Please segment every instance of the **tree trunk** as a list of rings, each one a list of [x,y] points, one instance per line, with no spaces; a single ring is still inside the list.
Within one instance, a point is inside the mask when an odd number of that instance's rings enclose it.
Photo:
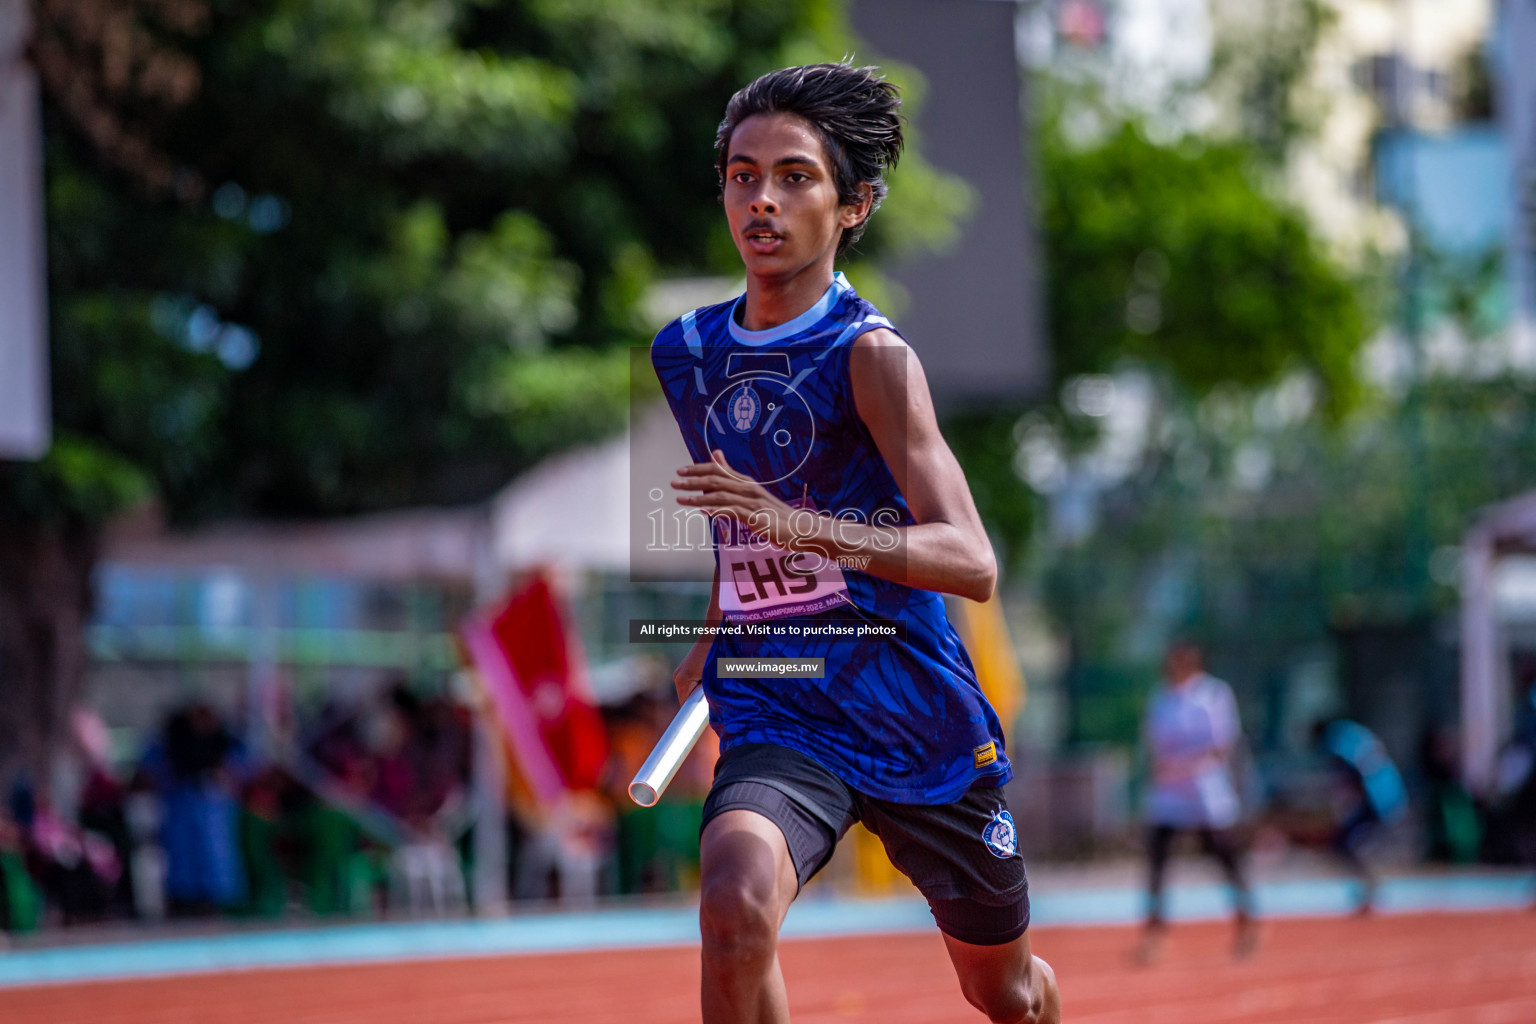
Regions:
[[[45,784],[53,754],[67,738],[69,713],[81,694],[87,657],[85,631],[92,604],[91,576],[99,550],[99,533],[89,527],[39,526],[19,527],[0,523],[0,785],[7,785],[18,771],[27,772],[35,784]]]

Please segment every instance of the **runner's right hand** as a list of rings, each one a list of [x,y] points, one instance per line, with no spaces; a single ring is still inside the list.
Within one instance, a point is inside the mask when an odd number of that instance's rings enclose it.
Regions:
[[[673,674],[673,679],[680,705],[690,694],[700,684],[704,667],[710,648],[710,642],[702,639],[692,646]]]

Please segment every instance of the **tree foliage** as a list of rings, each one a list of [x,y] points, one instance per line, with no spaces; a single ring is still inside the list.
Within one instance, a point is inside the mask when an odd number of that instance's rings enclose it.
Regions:
[[[852,50],[840,4],[806,0],[439,0],[269,0],[233,5],[194,0],[35,0],[35,55],[46,86],[48,243],[57,428],[69,451],[94,448],[96,463],[136,476],[182,520],[234,514],[310,515],[479,497],[542,454],[623,425],[625,346],[650,341],[640,299],[657,276],[738,267],[718,209],[711,145],[724,100],[748,77],[788,60],[835,59]],[[913,154],[863,250],[938,239],[965,196]],[[0,494],[41,487],[31,474],[66,478],[48,464],[0,468]]]
[[[1227,5],[1216,9],[1218,25],[1212,63],[1204,91],[1226,107],[1235,134],[1245,140],[1260,159],[1275,167],[1284,164],[1298,141],[1315,134],[1333,97],[1317,86],[1315,57],[1319,43],[1335,27],[1340,15],[1326,0],[1278,0],[1260,5]]]
[[[32,56],[44,87],[46,218],[55,447],[39,464],[0,463],[0,559],[15,569],[0,592],[0,650],[21,699],[0,722],[0,756],[22,730],[56,736],[79,676],[88,581],[101,522],[152,495],[181,523],[226,516],[314,516],[482,498],[543,454],[621,429],[628,397],[628,347],[651,340],[641,301],[653,280],[672,273],[719,273],[739,268],[717,201],[712,138],[729,94],[754,75],[785,63],[838,59],[854,50],[837,0],[84,0],[31,0]],[[864,251],[939,238],[965,194],[912,154]]]
[[[52,494],[56,511],[102,512],[99,489],[44,488],[78,476],[59,462],[90,450],[92,463],[153,492],[181,519],[233,514],[311,515],[480,496],[542,453],[622,425],[624,346],[649,340],[638,300],[656,274],[707,263],[719,219],[710,146],[726,96],[790,49],[847,50],[836,5],[755,0],[535,0],[507,5],[464,0],[268,0],[235,6],[187,0],[37,0],[34,52],[45,83],[47,214],[56,425],[64,445],[42,466],[0,468],[0,493],[14,516],[23,494]]]
[[[1081,98],[1042,86],[1049,99],[1034,136],[1038,164],[1047,328],[1056,386],[1044,406],[971,411],[953,417],[947,426],[985,518],[1012,563],[1023,559],[1038,522],[1039,500],[1019,476],[1022,447],[1030,422],[1046,422],[1075,450],[1095,443],[1094,424],[1067,409],[1067,385],[1078,378],[1137,366],[1151,372],[1177,401],[1195,402],[1220,389],[1252,394],[1299,372],[1321,385],[1322,404],[1335,419],[1360,398],[1355,359],[1369,329],[1369,306],[1362,284],[1329,256],[1304,216],[1265,190],[1265,163],[1246,144],[1189,138],[1165,144],[1150,142],[1136,120],[1094,109]],[[1088,112],[1102,127],[1081,141],[1072,140],[1067,126]]]
[[[1107,372],[1127,359],[1166,372],[1197,396],[1225,383],[1252,390],[1297,369],[1309,372],[1323,384],[1330,408],[1342,412],[1356,397],[1354,357],[1367,332],[1366,316],[1353,281],[1325,252],[1304,216],[1261,188],[1250,151],[1239,144],[1153,144],[1128,122],[1095,143],[1079,149],[1049,131],[1042,140],[1043,224],[1048,265],[1048,315],[1058,375]]]

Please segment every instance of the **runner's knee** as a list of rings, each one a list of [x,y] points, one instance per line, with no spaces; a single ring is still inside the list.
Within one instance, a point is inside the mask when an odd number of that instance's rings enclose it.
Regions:
[[[701,894],[700,924],[705,954],[736,960],[753,960],[771,955],[776,945],[777,933],[777,908],[771,880],[748,877],[716,877],[705,880]]]
[[[701,881],[700,925],[706,953],[750,959],[773,949],[776,940],[777,912],[775,862],[767,847],[753,836],[737,835],[724,842],[711,845]]]
[[[1048,1019],[1050,1001],[1047,994],[1049,968],[1036,957],[1021,970],[1008,977],[978,975],[961,978],[962,992],[969,1003],[985,1015],[992,1024],[1055,1024],[1055,1018]]]
[[[962,989],[969,1003],[985,1015],[992,1024],[1034,1024],[1039,1018],[1036,1012],[1036,1003],[1027,984],[1017,981],[1004,985],[977,986]]]

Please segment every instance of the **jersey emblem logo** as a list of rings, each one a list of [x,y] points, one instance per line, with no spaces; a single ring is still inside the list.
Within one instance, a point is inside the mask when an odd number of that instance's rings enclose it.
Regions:
[[[739,433],[747,433],[758,423],[762,410],[762,403],[756,391],[748,384],[743,384],[730,395],[727,410],[732,427]]]
[[[974,767],[978,769],[996,762],[997,758],[995,742],[988,743],[974,748]]]
[[[996,857],[1005,859],[1015,856],[1017,851],[1017,840],[1014,822],[1009,810],[999,810],[983,830],[982,837],[986,848]]]

